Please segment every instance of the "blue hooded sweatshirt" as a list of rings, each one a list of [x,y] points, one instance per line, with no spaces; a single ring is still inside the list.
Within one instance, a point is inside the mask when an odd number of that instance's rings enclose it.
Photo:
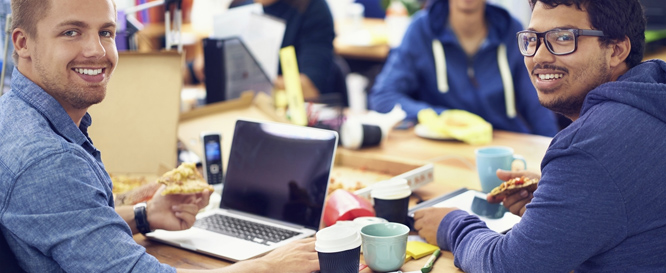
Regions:
[[[492,5],[486,5],[485,12],[488,25],[488,35],[475,56],[468,57],[460,45],[454,32],[447,26],[449,10],[449,0],[435,0],[430,7],[415,14],[400,46],[392,50],[369,95],[369,108],[382,113],[389,112],[398,102],[407,113],[407,119],[415,120],[419,111],[426,108],[432,108],[439,113],[448,109],[461,109],[477,114],[493,125],[495,129],[549,136],[554,136],[558,130],[554,113],[541,106],[524,64],[524,59],[517,47],[516,32],[522,30],[520,23],[511,17],[507,11]]]
[[[455,265],[467,272],[601,272],[665,272],[666,266],[666,155],[666,61],[651,60],[634,67],[616,81],[603,84],[588,93],[578,119],[555,136],[542,163],[542,178],[520,222],[505,235],[493,232],[478,218],[459,210],[448,214],[439,225],[437,239],[439,246],[453,252]]]

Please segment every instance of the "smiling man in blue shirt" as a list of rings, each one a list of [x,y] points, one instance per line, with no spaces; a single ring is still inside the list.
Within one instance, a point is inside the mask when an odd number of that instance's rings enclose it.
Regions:
[[[112,192],[113,186],[101,160],[100,152],[94,146],[86,130],[93,122],[86,109],[102,101],[106,93],[106,87],[119,58],[115,47],[116,13],[114,2],[107,0],[12,0],[12,39],[14,46],[16,68],[13,73],[11,91],[0,98],[0,211],[0,247],[7,246],[20,267],[29,272],[176,272],[175,268],[160,263],[133,240],[133,234],[152,229],[181,230],[192,226],[198,211],[208,204],[209,192],[199,194],[162,196],[158,191],[147,205],[144,214],[135,214],[132,207],[115,207]],[[286,247],[257,260],[238,263],[214,272],[269,272],[275,267],[287,268],[291,271],[312,272],[318,267],[313,241],[309,239]],[[147,227],[136,223],[148,221]]]

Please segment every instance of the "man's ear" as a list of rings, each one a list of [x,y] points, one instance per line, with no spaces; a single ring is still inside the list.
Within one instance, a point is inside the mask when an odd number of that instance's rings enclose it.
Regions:
[[[610,67],[616,67],[621,64],[625,62],[631,50],[631,46],[630,39],[625,35],[624,39],[612,42],[609,46],[611,51],[610,62]]]
[[[19,28],[17,28],[13,30],[12,35],[12,41],[14,46],[14,50],[18,55],[21,58],[29,58],[30,56],[30,52],[28,48],[28,39],[27,34],[24,29]]]

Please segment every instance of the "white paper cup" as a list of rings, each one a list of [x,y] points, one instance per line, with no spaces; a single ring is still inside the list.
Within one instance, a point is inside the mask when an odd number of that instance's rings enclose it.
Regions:
[[[406,223],[409,203],[409,198],[411,194],[411,190],[407,183],[406,179],[399,178],[378,182],[372,186],[371,195],[373,199],[376,216],[385,219],[390,222],[400,223],[402,224]]]
[[[338,224],[322,229],[316,233],[315,249],[318,253],[321,273],[357,273],[359,268],[361,242],[362,242],[358,228],[347,225],[336,225]]]
[[[406,179],[402,178],[393,178],[393,179],[382,181],[375,183],[372,187],[371,193],[371,197],[386,200],[401,199],[410,195],[411,195],[411,190]]]

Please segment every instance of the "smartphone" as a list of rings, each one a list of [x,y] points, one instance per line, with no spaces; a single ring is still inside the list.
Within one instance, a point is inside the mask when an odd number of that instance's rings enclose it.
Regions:
[[[221,134],[214,132],[201,132],[201,140],[203,147],[204,154],[202,167],[203,169],[204,177],[208,183],[208,184],[215,185],[221,184],[223,181],[223,175],[221,151]]]

